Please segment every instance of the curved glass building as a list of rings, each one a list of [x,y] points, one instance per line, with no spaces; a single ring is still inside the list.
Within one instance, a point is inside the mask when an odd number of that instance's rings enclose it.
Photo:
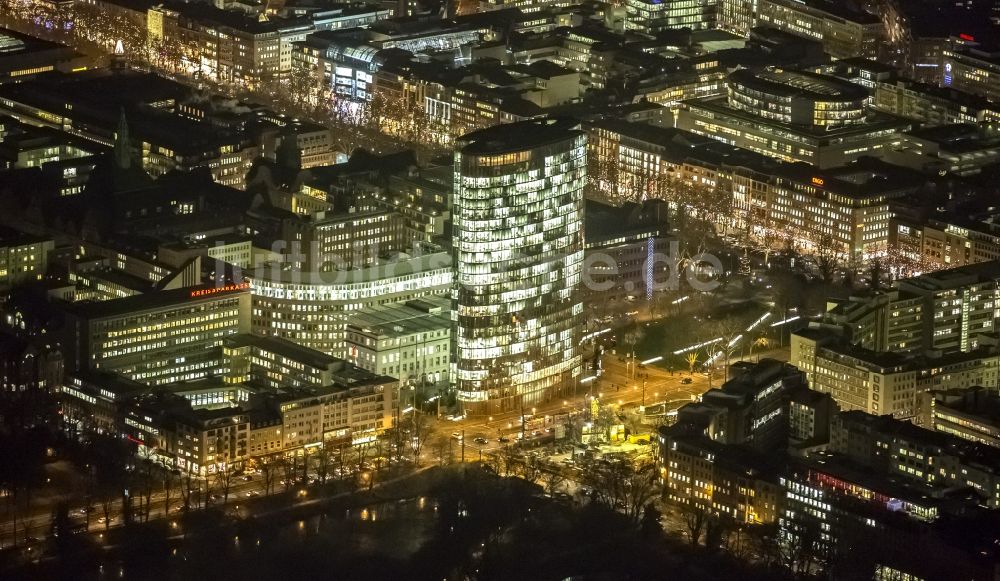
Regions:
[[[731,108],[748,112],[765,119],[784,123],[823,128],[830,130],[843,127],[864,125],[867,121],[866,104],[870,95],[867,89],[859,85],[828,76],[804,72],[775,69],[756,71],[741,69],[730,74],[728,84],[728,103]]]
[[[579,289],[584,250],[583,231],[583,190],[586,179],[586,137],[571,120],[533,120],[493,127],[466,135],[457,142],[453,217],[456,278],[453,313],[457,395],[466,414],[483,415],[526,408],[551,397],[571,392],[581,370],[580,340],[584,318]]]

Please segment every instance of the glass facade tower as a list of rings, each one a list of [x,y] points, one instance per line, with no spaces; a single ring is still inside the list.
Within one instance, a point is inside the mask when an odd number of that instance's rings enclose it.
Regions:
[[[457,395],[466,414],[483,415],[521,409],[571,391],[581,371],[580,339],[584,320],[580,289],[584,248],[583,233],[583,191],[586,178],[586,135],[569,120],[534,120],[497,126],[466,135],[458,141],[455,157],[454,238],[456,269],[453,316],[455,320],[454,341]]]

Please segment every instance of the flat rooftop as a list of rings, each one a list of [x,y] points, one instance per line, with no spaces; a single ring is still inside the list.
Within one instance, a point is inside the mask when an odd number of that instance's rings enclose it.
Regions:
[[[742,69],[732,73],[729,78],[731,82],[747,86],[765,93],[793,97],[800,97],[818,101],[858,101],[869,97],[869,91],[862,86],[833,77],[797,71],[775,70],[752,71],[747,69]]]
[[[450,330],[451,324],[450,314],[451,308],[451,299],[444,295],[429,295],[420,299],[375,307],[363,311],[350,317],[347,323],[349,329],[383,338],[392,338],[426,332],[445,330]]]
[[[828,129],[824,126],[805,126],[783,123],[772,120],[763,119],[751,113],[733,108],[728,105],[726,96],[702,98],[685,101],[684,103],[691,111],[704,110],[717,117],[724,116],[734,117],[751,125],[765,125],[780,128],[786,132],[812,140],[822,140],[826,141],[856,135],[861,135],[893,129],[900,131],[906,131],[913,125],[912,121],[881,113],[871,114],[864,124],[845,126]]]
[[[485,156],[529,150],[560,142],[567,141],[583,134],[577,127],[577,122],[569,119],[533,119],[526,121],[499,125],[469,133],[459,138],[458,142],[462,155],[473,156]]]
[[[248,347],[255,348],[280,355],[288,359],[316,368],[327,368],[334,367],[347,362],[340,359],[281,338],[271,337],[249,334],[239,334],[224,339],[224,345],[231,348]]]
[[[213,301],[249,293],[249,285],[231,285],[218,287],[212,283],[184,288],[167,290],[159,290],[123,298],[97,302],[83,302],[67,304],[65,310],[69,313],[83,319],[101,319],[119,316],[136,315],[144,311],[173,308],[197,302]]]

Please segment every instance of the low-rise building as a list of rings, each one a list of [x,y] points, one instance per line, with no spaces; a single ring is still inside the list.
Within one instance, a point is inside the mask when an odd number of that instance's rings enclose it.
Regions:
[[[1000,50],[986,46],[972,47],[963,44],[944,50],[943,73],[940,78],[942,86],[954,88],[969,93],[981,96],[993,102],[1000,101]]]
[[[782,504],[784,493],[779,483],[780,459],[765,456],[751,449],[716,441],[702,434],[692,433],[682,424],[659,428],[658,449],[661,478],[664,484],[666,499],[690,510],[700,510],[712,514],[724,514],[739,523],[754,524],[768,524],[777,522]]]
[[[49,254],[54,248],[54,240],[27,234],[8,228],[0,228],[0,288],[8,289],[15,285],[31,281],[40,281],[48,269]]]
[[[324,272],[301,272],[283,268],[279,265],[266,265],[256,268],[249,276],[252,282],[253,303],[252,326],[254,334],[278,337],[342,358],[347,356],[346,327],[348,317],[371,307],[413,299],[449,291],[455,278],[449,253],[436,251],[416,256],[400,255],[396,259],[382,260],[365,268]]]
[[[360,367],[374,373],[396,377],[407,389],[436,387],[447,383],[451,360],[451,298],[443,295],[428,295],[401,303],[373,307],[353,315],[347,320],[346,337],[348,359]]]
[[[914,419],[918,416],[920,394],[931,389],[965,388],[996,381],[1000,364],[1000,354],[995,347],[984,347],[966,352],[920,354],[893,352],[878,352],[851,344],[827,333],[810,330],[792,333],[792,363],[811,373],[811,386],[817,391],[830,394],[840,408],[846,410],[859,410],[874,414],[888,414],[901,419]]]
[[[961,438],[994,447],[1000,448],[1000,395],[995,387],[977,386],[965,389],[934,390],[921,394],[920,414],[916,423],[928,429],[935,430]]]
[[[602,317],[602,309],[639,298],[649,301],[653,299],[655,291],[670,288],[668,284],[671,276],[671,239],[667,223],[668,207],[662,200],[647,200],[641,203],[628,202],[619,208],[588,199],[585,203],[585,247],[583,292],[587,302],[594,310],[593,317]]]
[[[67,367],[73,371],[92,370],[112,371],[144,384],[156,385],[223,375],[222,346],[225,337],[250,331],[250,284],[245,282],[219,286],[205,285],[158,291],[94,303],[75,303],[66,306],[65,344],[67,351]]]
[[[857,411],[846,411],[838,414],[833,423],[830,449],[860,464],[902,479],[927,484],[935,488],[968,487],[977,493],[983,506],[995,509],[1000,507],[1000,450],[989,446],[937,431],[928,430],[887,415],[879,416]]]

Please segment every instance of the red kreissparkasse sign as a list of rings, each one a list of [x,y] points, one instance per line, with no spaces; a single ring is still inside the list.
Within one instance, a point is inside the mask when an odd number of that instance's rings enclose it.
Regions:
[[[197,298],[222,293],[247,289],[251,286],[249,281],[243,281],[245,282],[231,284],[219,287],[215,287],[203,289],[194,290],[190,292],[190,298]]]

